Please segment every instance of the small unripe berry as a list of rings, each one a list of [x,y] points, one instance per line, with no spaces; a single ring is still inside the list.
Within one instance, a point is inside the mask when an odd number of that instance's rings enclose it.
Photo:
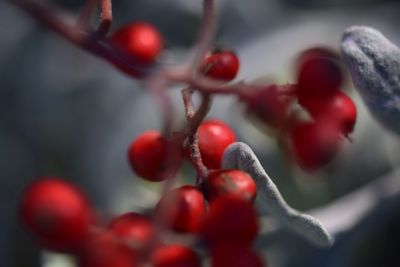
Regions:
[[[355,105],[351,98],[349,98],[344,92],[338,91],[331,95],[323,97],[315,97],[303,96],[299,97],[299,102],[301,106],[308,110],[311,116],[316,120],[328,120],[334,123],[338,124],[341,131],[344,136],[347,136],[353,131],[357,116],[357,110]]]
[[[133,141],[128,150],[128,158],[131,165],[136,174],[149,181],[162,181],[174,175],[180,167],[181,161],[180,149],[176,145],[166,138],[164,137],[157,131],[151,130],[153,131],[146,131]]]
[[[202,123],[198,129],[198,143],[200,152],[203,162],[207,168],[212,169],[219,169],[221,166],[221,162],[224,151],[229,145],[235,142],[236,138],[235,134],[231,128],[223,122],[218,120],[209,120]]]
[[[163,46],[163,42],[162,37],[158,30],[152,25],[148,23],[144,22],[136,22],[127,25],[121,28],[112,35],[111,41],[113,45],[114,45],[123,52],[130,56],[139,63],[144,64],[149,64],[154,62],[162,50]]]
[[[110,232],[105,232],[96,235],[91,238],[86,244],[84,248],[77,254],[78,260],[78,266],[81,267],[136,267],[140,266],[137,261],[138,261],[137,257],[135,254],[135,252],[117,238]]]
[[[303,53],[299,60],[297,77],[299,90],[298,93],[304,95],[328,95],[337,91],[340,87],[343,80],[341,68],[337,63],[333,53],[327,50],[321,49],[313,49]]]
[[[167,245],[161,246],[156,248],[153,252],[151,256],[151,260],[152,266],[157,267],[201,267],[201,262],[199,256],[191,249],[187,247],[180,245]]]
[[[172,229],[173,229],[179,232],[194,233],[198,231],[206,213],[206,207],[205,200],[201,192],[194,186],[186,185],[170,191],[166,195],[162,197],[157,205],[157,212],[161,213]]]
[[[94,217],[90,206],[84,195],[74,186],[62,180],[50,177],[40,179],[34,182],[27,188],[23,194],[20,206],[20,215],[23,223],[38,240],[41,245],[48,249],[65,252],[71,252],[79,249],[86,240],[89,235],[89,228]]]
[[[149,244],[154,235],[154,229],[152,223],[150,219],[140,214],[132,212],[128,212],[116,218],[108,225],[108,229],[116,236],[124,240],[133,246],[140,248],[145,246]]]
[[[207,55],[203,62],[201,67],[201,71],[206,75],[214,79],[229,82],[235,78],[239,70],[239,64],[240,66],[239,60],[237,56],[234,52],[227,50],[215,50]]]
[[[213,201],[210,206],[209,211],[205,219],[202,227],[201,234],[208,246],[213,247],[217,245],[232,244],[240,246],[248,246],[256,238],[258,231],[258,220],[256,212],[250,203],[236,196],[229,195],[223,196]]]
[[[205,182],[205,189],[208,200],[212,201],[222,196],[227,195],[234,195],[242,198],[250,203],[254,202],[256,195],[257,188],[255,183],[251,176],[245,172],[238,170],[233,170],[219,170],[211,171],[208,176]]]
[[[224,245],[213,248],[211,254],[211,267],[261,267],[265,266],[262,259],[256,252],[251,249],[246,247],[227,245]]]
[[[307,171],[312,171],[321,168],[332,160],[338,151],[340,144],[340,131],[336,124],[329,121],[317,121],[315,122],[301,123],[292,128],[289,133],[293,155],[295,160],[301,168]]]

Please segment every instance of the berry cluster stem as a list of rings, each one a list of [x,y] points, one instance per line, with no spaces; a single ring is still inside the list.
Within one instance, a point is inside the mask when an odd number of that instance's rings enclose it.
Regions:
[[[96,7],[98,0],[86,0],[81,12],[78,18],[78,26],[84,28],[88,28],[89,23],[91,16],[93,13]]]
[[[97,30],[96,35],[99,37],[105,37],[109,30],[112,22],[112,1],[110,0],[101,0],[101,10],[100,23]]]
[[[197,173],[196,180],[196,184],[198,184],[207,177],[208,171],[202,160],[198,145],[198,137],[197,130],[199,126],[207,114],[211,105],[211,97],[207,94],[203,94],[201,105],[196,113],[193,106],[192,97],[194,90],[191,88],[187,88],[182,90],[182,96],[185,108],[186,115],[188,123],[186,130],[182,131],[188,135],[188,145],[190,152],[190,158],[195,166]]]
[[[13,0],[12,3],[16,5],[46,27],[60,35],[65,39],[91,54],[107,61],[124,69],[125,73],[134,77],[139,71],[143,72],[144,71],[134,60],[128,59],[123,54],[112,47],[107,41],[102,39],[96,34],[87,31],[76,23],[72,25],[66,21],[73,21],[70,15],[66,14],[57,9],[33,0]]]
[[[215,7],[214,0],[203,0],[203,13],[202,22],[195,46],[192,53],[192,59],[188,60],[190,67],[192,73],[196,73],[198,67],[203,60],[210,46],[214,36],[215,30],[215,22],[216,18],[215,13]]]

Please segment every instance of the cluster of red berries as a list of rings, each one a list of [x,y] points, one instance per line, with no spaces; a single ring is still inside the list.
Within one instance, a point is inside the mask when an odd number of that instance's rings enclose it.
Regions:
[[[157,218],[161,218],[165,226],[172,231],[196,236],[209,251],[211,258],[211,266],[218,267],[230,266],[237,267],[263,267],[263,262],[256,252],[251,249],[251,244],[258,234],[258,217],[252,205],[256,196],[256,185],[252,178],[245,172],[238,170],[226,170],[220,169],[222,153],[226,146],[235,141],[235,135],[227,125],[220,121],[213,120],[202,123],[198,131],[201,153],[211,170],[202,184],[197,186],[185,185],[167,192],[160,200],[151,217],[132,212],[118,216],[103,226],[97,221],[93,209],[82,193],[75,186],[56,178],[44,178],[33,183],[25,190],[21,203],[20,212],[22,220],[25,225],[44,248],[56,251],[71,253],[76,256],[79,267],[129,267],[150,265],[157,267],[201,267],[201,260],[198,254],[190,247],[180,244],[165,244],[161,237],[157,235]],[[182,150],[178,150],[171,141],[155,131],[147,131],[133,141],[128,153],[129,160],[136,174],[149,181],[161,181],[171,176],[179,167]]]
[[[198,145],[202,160],[209,171],[203,182],[199,186],[185,185],[170,191],[162,197],[156,207],[156,212],[166,223],[169,228],[180,233],[196,235],[205,243],[210,252],[213,266],[263,266],[262,261],[256,253],[250,249],[250,244],[257,235],[258,231],[258,223],[256,213],[252,206],[256,196],[256,185],[253,179],[245,172],[238,170],[227,170],[221,169],[221,161],[225,148],[236,140],[235,134],[229,126],[218,120],[209,120],[202,123],[198,129]],[[155,131],[147,131],[134,140],[130,146],[128,154],[131,165],[136,174],[149,181],[160,181],[168,178],[176,172],[181,163],[181,157],[188,152],[173,145],[172,141]],[[200,266],[194,264],[189,266]]]
[[[116,63],[116,66],[123,71],[127,71],[139,79],[142,75],[143,70],[155,63],[156,60],[161,53],[163,48],[163,39],[159,31],[151,24],[144,22],[136,22],[124,26],[114,33],[109,42],[128,59],[136,63],[137,67],[137,73],[124,69]],[[201,67],[201,72],[214,79],[227,82],[234,79],[239,69],[239,61],[235,53],[229,50],[221,49],[215,49],[209,53],[208,53]]]
[[[263,261],[251,247],[259,229],[257,213],[252,205],[256,197],[256,184],[250,175],[238,169],[221,169],[221,163],[224,150],[237,139],[230,126],[218,120],[209,120],[200,124],[196,132],[199,154],[207,172],[198,185],[185,185],[169,191],[163,195],[151,215],[147,216],[133,212],[120,215],[104,225],[98,222],[94,210],[81,192],[74,186],[56,178],[46,178],[36,181],[27,188],[22,198],[20,212],[24,224],[44,248],[56,251],[72,253],[81,267],[128,267],[143,266],[166,267],[201,267],[201,260],[197,252],[187,245],[164,242],[160,225],[166,226],[167,230],[194,236],[209,252],[212,267],[265,267]],[[343,79],[340,67],[336,64],[334,54],[325,49],[313,49],[305,52],[298,61],[297,84],[284,86],[270,85],[248,92],[237,92],[238,96],[246,103],[247,111],[256,116],[268,125],[284,133],[288,138],[293,157],[300,167],[307,170],[314,170],[328,163],[337,151],[342,137],[347,137],[353,130],[356,118],[356,110],[354,104],[346,94],[339,90]],[[139,177],[152,182],[159,182],[174,177],[180,168],[185,157],[190,159],[187,144],[173,137],[166,137],[154,129],[143,133],[132,142],[128,150],[128,160],[133,170]],[[136,63],[138,70],[132,74],[132,70],[121,69],[139,78],[143,70],[155,63],[163,48],[163,40],[158,30],[148,23],[138,22],[125,26],[114,33],[108,42],[125,57]],[[239,69],[239,59],[233,51],[216,49],[207,54],[199,69],[202,74],[221,82],[229,82],[235,78]],[[308,113],[309,119],[305,120],[295,115],[293,107],[297,104]]]
[[[215,267],[260,267],[264,265],[260,257],[250,247],[258,232],[258,217],[252,205],[256,196],[256,185],[252,177],[240,170],[225,170],[220,168],[224,149],[236,140],[235,134],[229,126],[218,120],[209,120],[202,123],[197,129],[198,141],[197,145],[204,165],[209,170],[202,183],[196,186],[187,185],[171,190],[161,197],[151,217],[132,212],[121,215],[113,219],[104,226],[96,220],[95,212],[84,196],[76,187],[57,178],[43,178],[33,183],[26,189],[21,202],[20,213],[23,222],[37,240],[44,248],[56,251],[70,253],[76,256],[79,267],[131,267],[148,265],[158,267],[192,267],[201,266],[201,260],[198,254],[190,247],[180,244],[165,244],[158,232],[158,218],[171,231],[193,235],[208,248],[211,258],[211,265]],[[179,169],[184,157],[190,158],[188,148],[182,143],[164,136],[155,129],[143,133],[132,142],[128,150],[128,159],[135,173],[144,179],[154,182],[163,181],[174,176]],[[128,25],[117,31],[111,38],[112,45],[138,64],[140,68],[153,64],[162,49],[162,37],[152,25],[140,22]],[[202,73],[216,80],[227,82],[235,78],[239,68],[239,60],[233,52],[228,50],[214,50],[207,55],[200,67]]]
[[[154,248],[150,251],[146,250],[155,235],[155,230],[151,220],[147,217],[133,212],[121,215],[110,222],[104,227],[100,227],[96,221],[93,209],[82,193],[74,186],[60,179],[51,177],[40,179],[29,186],[24,193],[21,203],[20,214],[23,222],[37,240],[44,248],[58,252],[71,253],[76,256],[77,262],[80,267],[129,267],[142,266],[146,262],[150,262],[151,266],[160,267],[185,266],[200,266],[198,256],[190,249],[181,245],[156,243]]]
[[[246,93],[241,97],[247,102],[247,110],[261,119],[270,126],[279,129],[285,129],[288,137],[289,149],[293,158],[303,170],[315,170],[327,164],[333,159],[339,148],[341,141],[341,137],[347,137],[353,130],[357,115],[356,107],[353,102],[345,93],[340,90],[343,80],[342,70],[337,62],[337,56],[330,50],[323,48],[313,48],[302,53],[298,60],[297,79],[297,85],[283,86],[270,85],[259,87],[261,89]],[[162,38],[159,32],[149,24],[141,22],[131,24],[122,28],[113,35],[112,43],[138,62],[143,65],[153,63],[162,50]],[[239,69],[239,60],[233,51],[216,49],[207,55],[201,67],[201,71],[215,80],[230,81],[235,77]],[[311,119],[307,121],[291,116],[292,106],[296,101],[309,115]],[[217,164],[210,162],[206,158],[205,165],[215,168]],[[208,144],[212,147],[216,144]]]
[[[353,131],[357,115],[356,107],[352,100],[340,89],[343,81],[343,75],[336,54],[328,49],[322,48],[313,48],[302,53],[298,60],[297,69],[297,84],[280,86],[276,85],[260,86],[260,90],[254,90],[242,98],[246,103],[248,112],[256,116],[269,126],[278,130],[280,134],[284,134],[288,140],[287,145],[295,162],[303,169],[309,171],[316,170],[330,162],[338,151],[343,137],[347,137]],[[308,116],[302,116],[305,110]],[[297,106],[301,108],[300,116]]]
[[[300,106],[307,111],[311,119],[310,121],[297,123],[291,128],[289,134],[295,161],[305,170],[313,170],[325,165],[333,159],[339,148],[343,137],[347,137],[353,131],[357,115],[356,107],[352,100],[340,89],[343,82],[343,76],[341,68],[338,64],[336,54],[327,49],[321,48],[316,48],[305,51],[298,60],[297,88],[296,95]]]

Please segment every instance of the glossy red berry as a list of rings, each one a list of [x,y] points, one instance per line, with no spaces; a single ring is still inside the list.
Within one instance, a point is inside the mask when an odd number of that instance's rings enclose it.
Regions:
[[[129,212],[118,217],[111,221],[107,228],[116,236],[124,240],[133,246],[139,248],[148,245],[154,236],[154,228],[152,223],[150,219],[140,214],[132,212]]]
[[[337,91],[340,87],[343,80],[341,69],[330,51],[321,49],[316,49],[303,53],[299,60],[297,78],[299,89],[299,94],[306,95],[328,95]]]
[[[85,197],[78,188],[60,179],[50,177],[40,179],[32,183],[25,191],[22,196],[20,207],[20,215],[23,223],[37,239],[41,245],[48,249],[65,252],[69,252],[77,250],[87,238],[89,234],[89,228],[91,225],[93,218],[92,210],[88,202]]]
[[[225,149],[236,140],[235,134],[231,128],[223,122],[218,120],[209,120],[202,123],[198,129],[198,141],[200,153],[202,158],[203,162],[207,168],[212,169],[219,169],[221,166],[222,157]]]
[[[112,44],[122,51],[133,58],[133,59],[138,61],[138,63],[147,64],[153,63],[162,50],[163,46],[163,42],[162,37],[158,30],[152,25],[148,23],[144,22],[136,22],[127,25],[121,28],[113,34],[111,40]]]
[[[337,92],[329,96],[323,97],[309,97],[307,96],[299,97],[299,102],[305,109],[309,111],[310,115],[317,120],[328,120],[339,125],[339,127],[343,135],[346,136],[353,131],[357,116],[357,110],[355,105],[351,98],[341,91],[337,91]]]
[[[202,226],[201,235],[209,246],[213,247],[217,245],[222,245],[226,244],[242,246],[248,246],[256,238],[258,231],[258,220],[257,215],[251,204],[239,197],[230,195],[226,195],[214,200],[211,204],[207,215]]]
[[[157,267],[201,267],[201,262],[199,256],[195,252],[189,248],[181,245],[167,245],[161,246],[156,248],[152,253],[151,258],[152,266]]]
[[[239,64],[240,66],[239,60],[237,56],[234,52],[227,50],[215,50],[207,55],[203,62],[201,67],[201,71],[206,75],[214,79],[228,82],[229,81],[233,80],[236,76],[239,70]]]
[[[180,149],[168,139],[164,137],[157,131],[151,130],[153,131],[146,131],[133,141],[128,150],[128,158],[131,165],[136,174],[149,181],[162,181],[174,175],[180,167],[181,161]]]
[[[257,188],[255,182],[251,176],[245,172],[238,170],[233,169],[229,170],[219,170],[211,171],[208,176],[205,182],[205,189],[208,200],[212,201],[222,196],[227,195],[234,195],[242,198],[250,203],[254,202],[256,195]]]
[[[187,233],[194,233],[198,231],[206,213],[206,207],[205,200],[201,192],[194,186],[186,185],[173,190],[169,192],[164,196],[162,197],[157,205],[157,212],[161,214],[174,230]]]
[[[139,267],[138,258],[135,252],[117,238],[110,232],[103,232],[105,233],[98,234],[92,237],[86,244],[84,248],[77,254],[78,259],[78,267]]]
[[[301,168],[307,171],[312,171],[321,168],[332,160],[338,151],[340,144],[340,131],[336,124],[332,123],[329,121],[318,121],[314,122],[302,123],[295,126],[289,133],[291,142],[293,155],[295,160]]]
[[[260,256],[254,251],[250,248],[238,246],[226,245],[222,245],[224,246],[219,246],[212,249],[211,256],[211,267],[265,267],[264,263]]]

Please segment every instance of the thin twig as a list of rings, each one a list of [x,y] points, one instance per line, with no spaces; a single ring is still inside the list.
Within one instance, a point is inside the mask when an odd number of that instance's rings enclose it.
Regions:
[[[203,60],[211,44],[215,31],[215,22],[216,18],[215,11],[215,5],[214,0],[203,0],[203,11],[202,24],[200,28],[195,47],[194,47],[189,60],[188,60],[190,68],[190,73],[196,72],[199,66]]]
[[[86,0],[78,19],[78,25],[83,28],[86,29],[88,29],[90,19],[95,9],[98,0]]]
[[[101,0],[101,14],[100,23],[98,28],[96,32],[96,35],[100,38],[101,38],[105,37],[108,32],[112,22],[112,1],[110,0]]]
[[[203,93],[212,94],[225,94],[240,95],[255,86],[248,85],[242,82],[240,82],[229,84],[222,83],[213,79],[211,79],[201,74],[197,74],[196,77],[192,77],[189,72],[185,71],[185,68],[177,68],[173,68],[165,69],[165,75],[170,82],[189,84],[195,91],[199,91]]]
[[[144,68],[131,59],[127,59],[127,57],[116,50],[112,46],[106,42],[99,40],[75,25],[70,25],[60,18],[60,11],[54,8],[50,8],[42,4],[32,0],[14,0],[12,2],[45,26],[63,37],[67,40],[93,55],[104,59],[112,64],[122,70],[128,75],[135,77],[146,74],[149,70]]]
[[[203,95],[202,102],[197,112],[194,111],[192,99],[192,95],[194,91],[192,88],[187,88],[182,90],[182,96],[185,108],[186,115],[188,123],[186,128],[181,132],[188,137],[188,145],[190,152],[190,156],[191,160],[195,166],[197,174],[196,179],[196,184],[202,183],[200,182],[207,177],[208,173],[208,169],[204,164],[202,160],[198,144],[198,137],[197,130],[201,123],[204,119],[207,114],[211,104],[211,100],[209,94]]]

